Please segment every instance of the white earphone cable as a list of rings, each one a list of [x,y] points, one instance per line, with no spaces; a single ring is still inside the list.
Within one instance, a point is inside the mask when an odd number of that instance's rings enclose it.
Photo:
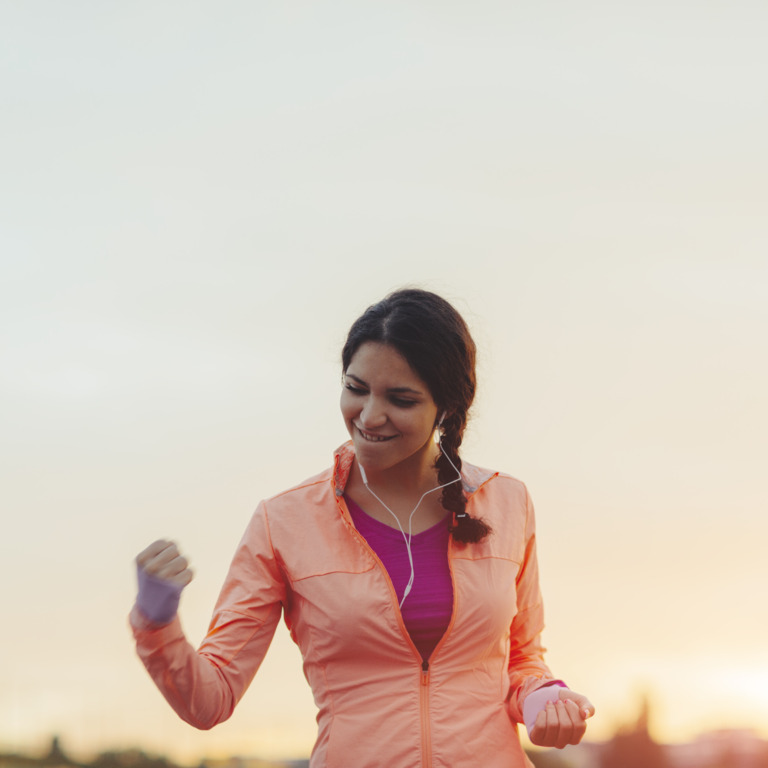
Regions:
[[[405,589],[399,605],[401,609],[406,598],[410,592],[415,578],[415,571],[411,547],[412,531],[412,519],[424,498],[428,495],[462,480],[461,475],[459,471],[446,453],[442,450],[442,446],[438,435],[438,444],[441,451],[457,474],[456,478],[446,483],[440,485],[423,493],[416,505],[409,516],[408,525],[408,534],[406,535],[398,517],[380,497],[370,488],[365,470],[361,463],[358,460],[358,464],[365,487],[394,518],[403,536],[407,550],[410,568],[410,577]]]

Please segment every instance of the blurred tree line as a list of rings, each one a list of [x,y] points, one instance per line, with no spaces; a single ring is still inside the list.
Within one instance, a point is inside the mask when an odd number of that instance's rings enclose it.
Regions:
[[[649,730],[649,705],[644,702],[636,722],[618,729],[612,739],[602,744],[585,744],[560,750],[528,752],[528,756],[536,768],[768,768],[768,743],[755,738],[742,742],[737,732],[722,732],[723,739],[714,734],[693,745],[666,746],[655,742]],[[182,768],[165,757],[149,754],[139,749],[114,750],[103,752],[89,762],[76,762],[65,753],[58,737],[53,737],[48,751],[42,758],[13,754],[0,754],[0,768]],[[308,760],[274,762],[251,759],[232,758],[228,760],[204,761],[196,768],[308,768]]]

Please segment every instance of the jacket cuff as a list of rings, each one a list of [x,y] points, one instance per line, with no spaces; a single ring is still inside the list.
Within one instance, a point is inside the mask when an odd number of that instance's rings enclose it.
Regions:
[[[129,623],[140,651],[151,652],[159,649],[173,641],[184,637],[180,621],[177,614],[169,623],[159,624],[146,617],[136,603],[129,614]]]

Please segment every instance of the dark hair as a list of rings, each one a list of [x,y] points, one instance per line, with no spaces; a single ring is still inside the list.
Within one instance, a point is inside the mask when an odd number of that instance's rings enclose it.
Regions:
[[[447,483],[456,478],[450,461],[460,470],[462,464],[459,451],[476,388],[475,365],[475,344],[463,319],[450,303],[436,294],[420,289],[403,289],[392,293],[381,301],[369,307],[352,325],[342,352],[342,365],[345,373],[357,349],[366,342],[377,342],[390,345],[398,351],[427,386],[438,408],[438,414],[446,413],[441,426],[441,452],[436,463],[439,484]],[[452,483],[442,490],[441,502],[444,508],[453,513],[454,521],[450,528],[455,539],[464,542],[478,542],[492,531],[483,520],[470,517],[466,512],[466,500],[461,483]]]

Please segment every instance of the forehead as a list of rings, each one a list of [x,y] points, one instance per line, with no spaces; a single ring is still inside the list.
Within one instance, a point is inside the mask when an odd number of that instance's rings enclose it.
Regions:
[[[403,355],[395,347],[377,342],[365,342],[358,349],[353,356],[347,369],[347,374],[361,379],[369,384],[379,384],[390,387],[394,387],[408,385],[428,392],[426,385],[411,367]]]

